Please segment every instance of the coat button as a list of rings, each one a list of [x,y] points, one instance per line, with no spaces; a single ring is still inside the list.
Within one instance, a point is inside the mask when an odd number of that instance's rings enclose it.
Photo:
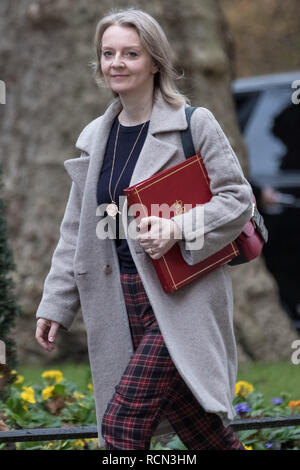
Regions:
[[[112,269],[110,265],[109,264],[105,265],[105,266],[104,270],[105,274],[110,274],[112,271]]]

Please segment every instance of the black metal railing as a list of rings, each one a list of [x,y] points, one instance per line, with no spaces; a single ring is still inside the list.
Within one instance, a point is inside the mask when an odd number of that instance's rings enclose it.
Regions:
[[[85,426],[81,427],[48,428],[46,428],[0,431],[0,443],[7,442],[42,441],[49,441],[69,439],[89,438],[93,438],[97,437],[97,426]],[[286,417],[266,418],[241,419],[233,421],[230,425],[230,428],[235,432],[253,429],[258,429],[274,427],[300,426],[300,415],[291,415]]]

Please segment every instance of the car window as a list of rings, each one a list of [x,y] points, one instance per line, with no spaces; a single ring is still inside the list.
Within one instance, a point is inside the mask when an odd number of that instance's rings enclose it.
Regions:
[[[239,125],[241,132],[244,132],[249,119],[259,98],[259,92],[249,92],[245,93],[237,93],[234,95],[235,105]]]
[[[292,103],[291,99],[292,93],[291,89],[285,88],[280,88],[263,91],[258,101],[244,130],[244,136],[248,148],[250,176],[255,179],[258,175],[261,177],[265,175],[269,177],[285,171],[300,169],[300,142],[299,138],[300,120],[300,106]]]

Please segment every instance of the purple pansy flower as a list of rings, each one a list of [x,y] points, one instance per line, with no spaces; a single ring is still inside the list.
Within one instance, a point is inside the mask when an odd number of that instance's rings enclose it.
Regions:
[[[273,443],[271,442],[267,443],[265,445],[266,448],[269,448],[273,446]]]
[[[250,411],[250,409],[249,405],[245,402],[241,403],[238,403],[234,408],[237,414],[241,413],[245,413]]]
[[[272,404],[277,405],[281,404],[283,403],[283,399],[281,398],[272,398],[271,400]]]

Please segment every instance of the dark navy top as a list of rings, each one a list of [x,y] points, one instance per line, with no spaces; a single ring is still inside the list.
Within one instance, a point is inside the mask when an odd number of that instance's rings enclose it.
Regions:
[[[143,124],[135,126],[126,126],[120,125],[116,153],[114,168],[111,184],[111,193],[113,198],[115,190],[115,201],[118,205],[120,211],[119,195],[124,196],[123,189],[129,187],[131,177],[146,137],[150,121],[147,121],[124,171],[116,189],[116,183],[124,166]],[[98,205],[111,202],[109,191],[109,184],[112,167],[115,141],[119,122],[117,115],[113,123],[108,140],[103,162],[98,181],[97,190],[97,201]],[[122,223],[122,216],[117,213],[116,220],[116,238],[115,240],[121,273],[138,273],[130,252],[126,238],[119,239],[119,223]]]

